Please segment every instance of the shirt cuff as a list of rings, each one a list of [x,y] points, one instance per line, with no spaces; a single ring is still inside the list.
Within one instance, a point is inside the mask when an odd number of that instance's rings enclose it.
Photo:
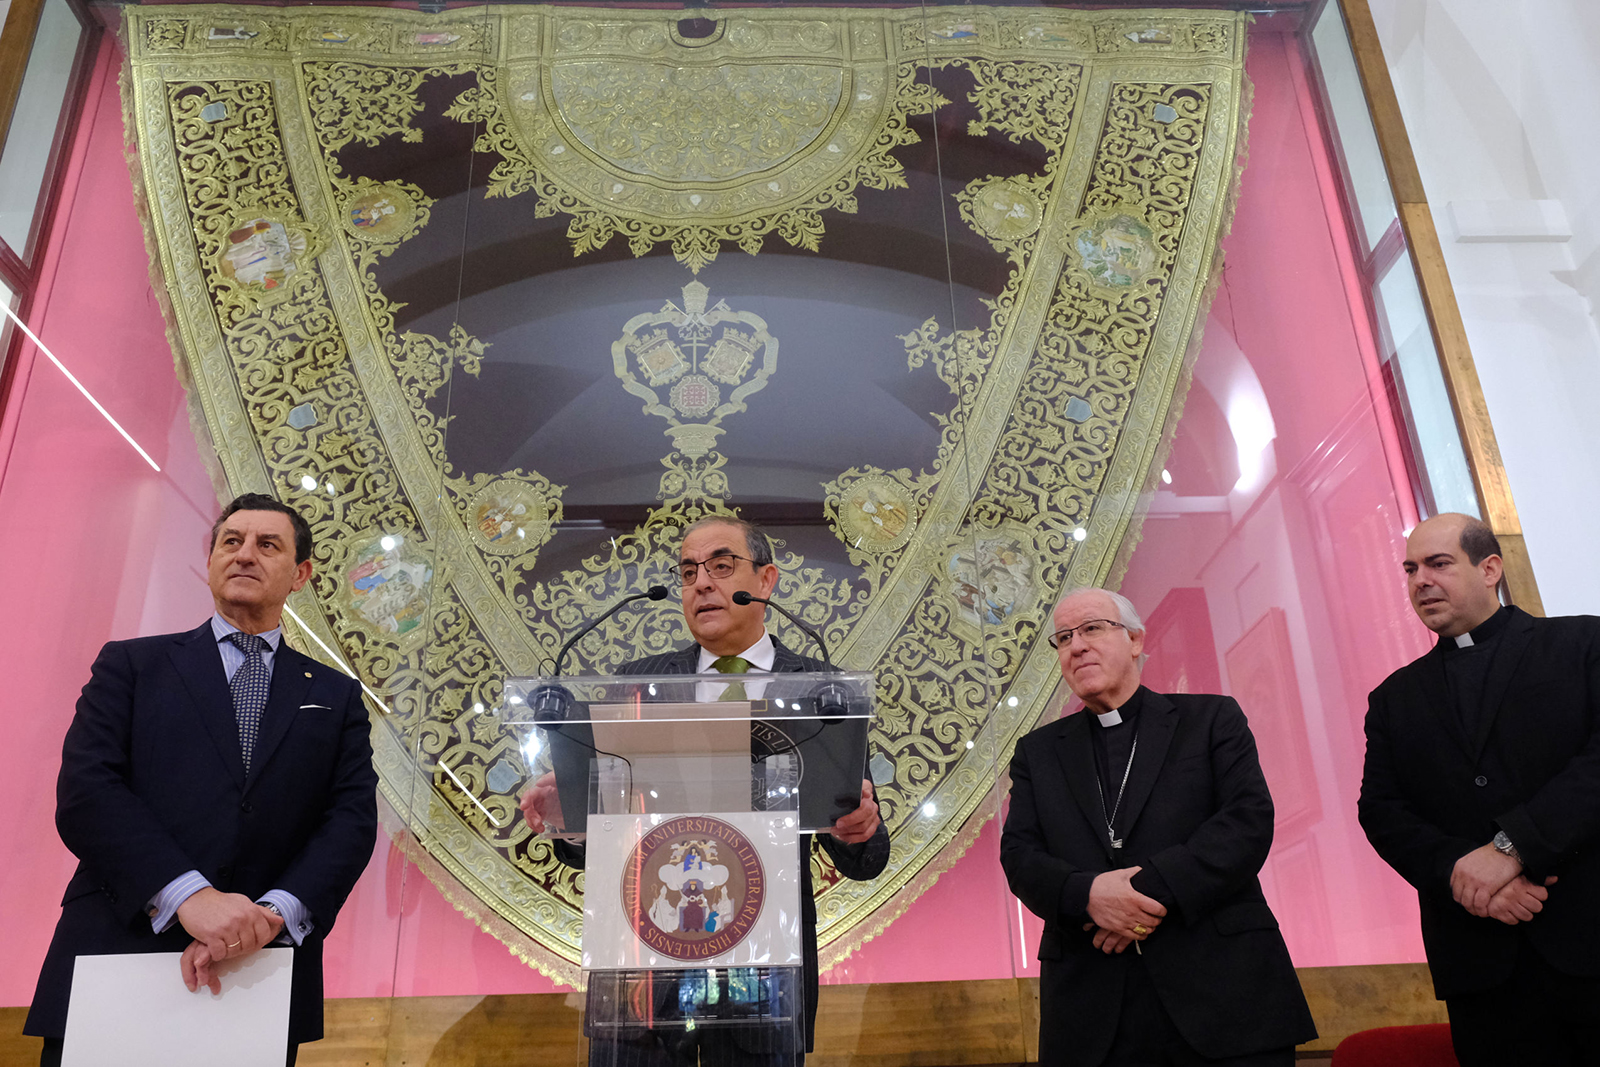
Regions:
[[[291,893],[280,889],[271,889],[259,898],[256,902],[263,905],[270,904],[277,908],[284,920],[283,930],[273,943],[301,945],[304,939],[313,932],[314,926],[309,913],[303,903]]]
[[[147,902],[146,913],[150,918],[153,933],[162,934],[177,921],[177,909],[193,894],[203,889],[211,887],[211,883],[196,870],[190,870],[171,881]]]

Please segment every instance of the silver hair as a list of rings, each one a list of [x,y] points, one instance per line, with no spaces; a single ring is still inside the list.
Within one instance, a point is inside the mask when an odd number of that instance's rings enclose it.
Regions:
[[[1125,628],[1132,633],[1143,633],[1145,629],[1144,623],[1132,602],[1119,593],[1101,587],[1079,586],[1068,590],[1057,602],[1055,610],[1059,609],[1067,600],[1085,593],[1100,593],[1110,598],[1117,606],[1120,621]]]
[[[1097,593],[1105,595],[1117,606],[1120,622],[1130,634],[1143,634],[1146,628],[1137,610],[1131,601],[1119,593],[1101,587],[1085,586],[1078,586],[1067,590],[1057,602],[1055,611],[1059,609],[1067,600],[1085,593]],[[1137,664],[1141,669],[1150,656],[1146,651],[1138,657]]]

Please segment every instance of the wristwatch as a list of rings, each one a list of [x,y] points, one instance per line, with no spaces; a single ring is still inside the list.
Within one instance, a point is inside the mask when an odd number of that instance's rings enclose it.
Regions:
[[[264,901],[259,904],[283,919],[283,915],[280,909],[273,903],[269,901]]]
[[[1519,865],[1523,864],[1522,858],[1509,837],[1504,830],[1497,832],[1492,842],[1495,849],[1515,860]]]

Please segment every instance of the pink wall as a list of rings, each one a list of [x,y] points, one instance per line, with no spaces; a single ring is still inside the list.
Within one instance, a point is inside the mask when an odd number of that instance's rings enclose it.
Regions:
[[[1255,85],[1249,164],[1227,254],[1227,275],[1208,322],[1194,387],[1168,465],[1175,479],[1157,498],[1123,588],[1168,638],[1150,671],[1170,684],[1211,677],[1245,698],[1280,805],[1279,840],[1263,877],[1299,965],[1374,963],[1421,959],[1413,898],[1369,850],[1354,820],[1365,691],[1428,642],[1405,603],[1396,554],[1409,516],[1394,492],[1382,412],[1374,409],[1361,323],[1350,316],[1342,232],[1328,225],[1331,188],[1289,45],[1273,34],[1255,35],[1248,68]],[[0,1005],[26,1004],[73,864],[52,829],[53,787],[61,737],[93,654],[104,640],[192,627],[210,610],[203,579],[204,537],[216,498],[199,457],[153,292],[123,150],[115,55],[105,52],[75,147],[32,326],[164,468],[154,473],[48,363],[27,351],[0,441],[12,440],[0,489],[0,580],[12,609],[0,616],[0,655],[9,690],[5,731],[11,771],[0,778],[0,915]],[[329,943],[330,996],[545,992],[555,987],[456,912],[398,850],[383,840]],[[964,857],[885,931],[825,978],[840,983],[1036,975],[1037,920],[1020,914],[999,873],[997,830],[991,823]],[[1276,434],[1262,452],[1262,484],[1231,489],[1240,472],[1235,423],[1265,413]]]

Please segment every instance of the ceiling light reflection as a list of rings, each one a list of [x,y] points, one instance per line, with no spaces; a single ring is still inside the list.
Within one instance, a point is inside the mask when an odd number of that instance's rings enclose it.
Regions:
[[[0,309],[58,369],[68,380],[95,408],[118,433],[124,438],[157,473],[162,470],[153,459],[117,421],[16,314],[7,302],[0,301]]]
[[[336,666],[349,676],[357,680],[363,691],[385,714],[392,715],[393,711],[371,688],[367,686],[339,655],[285,603],[284,610],[305,633],[323,650]]]

